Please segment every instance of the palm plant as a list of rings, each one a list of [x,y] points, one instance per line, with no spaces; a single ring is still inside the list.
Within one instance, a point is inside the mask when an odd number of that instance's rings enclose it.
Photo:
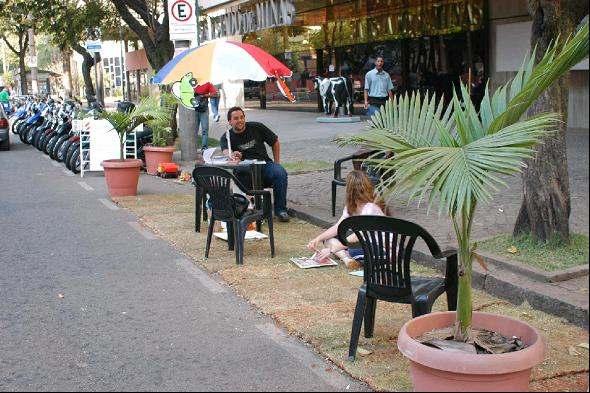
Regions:
[[[170,126],[170,119],[174,110],[174,106],[176,105],[176,101],[173,95],[162,91],[160,98],[160,103],[161,107],[168,111],[168,116],[151,120],[146,123],[152,130],[152,141],[151,145],[157,147],[163,147],[168,146],[170,138],[172,134],[172,129]]]
[[[487,85],[479,113],[471,101],[467,87],[461,83],[461,95],[455,94],[445,111],[443,100],[428,94],[423,98],[418,94],[406,95],[389,101],[371,120],[368,133],[338,139],[339,143],[361,145],[380,151],[368,161],[384,173],[381,190],[390,196],[404,194],[408,195],[408,201],[428,199],[430,208],[438,203],[439,214],[445,213],[451,217],[458,244],[459,270],[459,290],[454,338],[458,341],[468,341],[471,333],[472,307],[471,283],[475,244],[471,244],[471,233],[475,210],[478,204],[489,202],[499,186],[507,186],[500,176],[516,174],[524,165],[524,160],[533,156],[535,145],[555,128],[560,119],[558,113],[547,113],[528,118],[522,118],[526,111],[547,88],[573,66],[588,56],[588,22],[564,42],[556,41],[535,66],[535,55],[525,58],[519,71],[512,81],[500,87],[491,95]],[[396,153],[390,158],[378,159],[374,157],[388,157],[390,152]]]
[[[119,136],[120,152],[120,159],[125,160],[125,153],[124,151],[127,134],[131,132],[140,125],[152,121],[159,121],[164,122],[169,120],[170,116],[170,110],[165,106],[161,106],[159,100],[155,97],[149,96],[141,99],[140,103],[132,110],[128,112],[104,111],[97,114],[97,117],[109,121]]]

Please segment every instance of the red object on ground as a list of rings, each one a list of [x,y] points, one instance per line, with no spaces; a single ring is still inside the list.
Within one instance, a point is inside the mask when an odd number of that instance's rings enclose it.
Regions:
[[[177,177],[180,171],[178,164],[171,162],[173,163],[167,162],[169,163],[159,163],[157,171],[159,176],[162,177]]]
[[[168,163],[172,161],[174,150],[175,152],[175,147],[171,146],[163,147],[145,146],[144,148],[146,168],[147,173],[153,175],[159,174],[157,170],[160,163]]]

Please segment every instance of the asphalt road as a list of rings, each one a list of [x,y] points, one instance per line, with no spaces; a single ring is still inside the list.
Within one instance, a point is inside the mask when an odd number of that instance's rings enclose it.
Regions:
[[[94,175],[88,177],[70,176],[59,166],[32,147],[16,143],[13,137],[12,151],[0,153],[0,391],[166,390],[299,391],[368,390],[366,386],[345,375],[306,346],[277,328],[270,319],[259,314],[229,289],[206,274],[164,242],[137,224],[136,217],[107,201],[103,177]],[[142,191],[158,187],[144,176],[142,180]]]

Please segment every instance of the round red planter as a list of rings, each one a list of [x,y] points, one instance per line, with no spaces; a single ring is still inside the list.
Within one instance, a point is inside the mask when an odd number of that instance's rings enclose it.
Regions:
[[[482,392],[487,391],[528,391],[531,369],[544,360],[545,346],[542,338],[534,328],[521,321],[504,316],[486,313],[474,312],[472,322],[473,327],[497,332],[508,337],[516,336],[521,338],[527,347],[520,351],[502,354],[474,355],[444,351],[424,345],[413,339],[431,330],[453,326],[455,321],[455,312],[441,312],[429,314],[410,320],[402,327],[398,339],[398,349],[411,361],[410,372],[415,391],[451,391],[455,392],[474,391]]]
[[[143,150],[144,150],[146,166],[146,170],[148,174],[155,175],[157,172],[157,168],[160,163],[168,162],[172,162],[172,157],[176,147],[161,147],[145,146]]]
[[[111,160],[106,160],[101,163],[104,169],[106,181],[110,197],[127,196],[135,196],[137,193],[138,182],[142,161],[138,159],[128,159],[124,160],[116,159]]]

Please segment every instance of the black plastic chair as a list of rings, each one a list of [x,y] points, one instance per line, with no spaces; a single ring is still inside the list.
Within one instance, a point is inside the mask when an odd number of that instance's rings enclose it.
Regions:
[[[268,225],[271,253],[271,257],[275,257],[271,195],[269,191],[261,190],[247,190],[234,175],[223,169],[209,166],[197,166],[193,171],[193,179],[198,190],[209,197],[212,212],[208,230],[205,254],[205,258],[208,258],[215,221],[223,221],[227,223],[228,241],[228,246],[231,251],[235,247],[236,263],[243,264],[244,240],[248,225],[253,222],[265,219]],[[231,186],[232,181],[246,195],[262,197],[262,207],[258,209],[245,209],[238,201],[237,197],[233,194]]]
[[[342,167],[343,163],[351,160],[355,169],[361,169],[361,163],[355,163],[355,160],[360,161],[365,159],[378,151],[372,150],[362,150],[353,154],[339,159],[334,162],[334,168],[332,184],[332,191],[331,206],[332,216],[335,216],[336,202],[336,196],[337,186],[346,186],[346,181],[342,175]]]
[[[381,300],[398,303],[411,304],[413,317],[430,313],[434,302],[442,293],[446,291],[449,310],[456,310],[458,285],[457,254],[455,250],[442,252],[433,237],[419,225],[408,221],[382,216],[353,216],[342,221],[338,228],[338,238],[345,245],[349,246],[346,236],[354,232],[363,249],[364,255],[364,281],[359,290],[352,328],[349,352],[349,360],[354,360],[356,353],[361,327],[364,318],[366,339],[373,336],[376,306],[376,301]],[[446,259],[445,278],[433,277],[411,277],[410,272],[410,262],[414,245],[418,237],[423,239],[435,259]]]

